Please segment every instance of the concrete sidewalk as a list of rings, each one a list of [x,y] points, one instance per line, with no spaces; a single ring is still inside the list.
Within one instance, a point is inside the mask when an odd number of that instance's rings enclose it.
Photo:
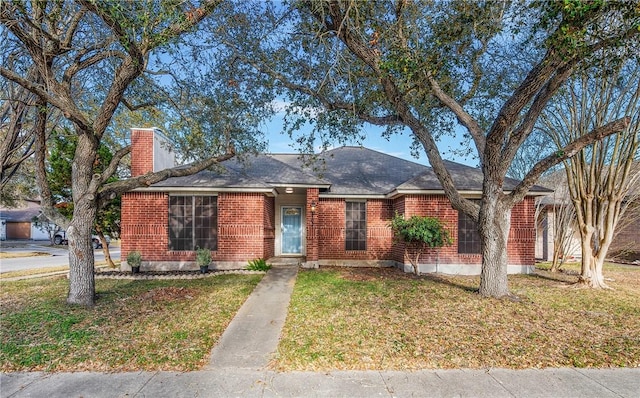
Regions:
[[[284,373],[229,368],[185,373],[161,372],[118,373],[111,374],[97,373],[13,373],[0,375],[1,397],[8,397],[174,397],[570,397],[603,398],[640,397],[640,369],[608,369],[604,370],[582,369],[506,370],[502,369],[480,370],[445,370],[406,372],[384,371],[352,371],[320,373],[308,372],[290,372]]]
[[[0,397],[84,397],[344,397],[599,397],[640,397],[640,368],[604,369],[533,369],[516,371],[504,369],[474,370],[465,369],[449,370],[426,370],[410,372],[386,371],[287,372],[282,374],[265,369],[275,353],[297,273],[297,267],[274,267],[265,276],[236,315],[213,350],[209,366],[205,370],[185,373],[165,372],[93,373],[50,373],[36,372],[0,374]]]

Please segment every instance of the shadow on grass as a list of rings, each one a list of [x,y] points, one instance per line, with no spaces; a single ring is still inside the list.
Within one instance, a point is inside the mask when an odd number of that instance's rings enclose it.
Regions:
[[[455,281],[450,278],[441,275],[435,274],[422,274],[419,279],[423,279],[431,281],[435,283],[441,284],[468,292],[473,293],[478,293],[479,288],[466,285]]]
[[[563,283],[568,285],[573,284],[577,281],[577,274],[573,273],[568,273],[560,271],[553,273],[547,270],[543,269],[538,269],[532,274],[527,275],[534,278],[546,280],[554,282]]]

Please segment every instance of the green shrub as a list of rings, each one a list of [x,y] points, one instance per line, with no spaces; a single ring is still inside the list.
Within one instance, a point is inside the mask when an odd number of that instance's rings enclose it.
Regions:
[[[441,221],[436,218],[424,216],[413,216],[406,220],[403,216],[396,213],[390,224],[395,240],[405,244],[405,257],[408,258],[412,265],[416,274],[418,274],[418,269],[419,259],[422,251],[428,248],[436,248],[451,244],[452,240],[449,232]]]
[[[266,261],[265,259],[256,259],[254,260],[250,260],[248,263],[247,269],[253,271],[264,271],[264,272],[268,271],[271,267]]]
[[[142,257],[141,253],[138,251],[132,251],[127,254],[127,262],[129,266],[134,267],[138,267],[141,265]]]
[[[210,264],[212,259],[210,250],[205,248],[196,248],[196,263],[200,266],[206,266]]]
[[[396,213],[391,222],[391,227],[395,238],[402,242],[419,244],[430,248],[439,247],[446,245],[451,244],[451,239],[449,233],[445,228],[442,222],[436,218],[431,217],[413,216],[407,219]]]

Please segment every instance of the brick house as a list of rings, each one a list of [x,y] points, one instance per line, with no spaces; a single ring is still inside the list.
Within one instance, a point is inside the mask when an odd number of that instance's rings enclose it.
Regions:
[[[217,169],[204,171],[191,176],[174,178],[124,194],[122,200],[122,259],[132,250],[140,250],[143,260],[142,269],[195,269],[195,247],[212,249],[213,269],[243,268],[250,259],[293,258],[308,267],[328,265],[375,266],[400,266],[410,271],[409,261],[405,262],[403,244],[393,242],[389,223],[394,214],[434,216],[444,221],[453,239],[453,245],[427,251],[421,257],[420,271],[462,274],[479,274],[481,261],[479,237],[472,219],[452,208],[431,168],[362,147],[341,147],[321,154],[315,170],[305,167],[297,154],[263,154],[243,160],[232,159],[221,164]],[[535,238],[535,213],[534,196],[549,192],[536,186],[526,199],[514,207],[508,244],[509,273],[529,273],[534,266]],[[173,165],[173,153],[158,129],[132,129],[132,175],[136,176]],[[459,190],[469,198],[480,198],[482,175],[478,169],[454,163],[446,163]],[[123,261],[123,270],[129,267]]]

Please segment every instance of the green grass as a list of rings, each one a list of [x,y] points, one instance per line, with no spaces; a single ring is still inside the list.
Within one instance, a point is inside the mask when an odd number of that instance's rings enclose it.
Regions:
[[[476,277],[418,277],[387,269],[324,269],[300,272],[295,288],[274,369],[285,370],[384,369],[473,368],[503,367],[519,369],[563,366],[580,367],[640,367],[640,268],[607,266],[605,274],[614,290],[596,291],[569,287],[577,277],[569,274],[554,274],[541,270],[535,275],[510,276],[510,289],[520,297],[520,301],[484,299],[475,293],[480,280]]]
[[[224,275],[219,277],[179,281],[142,281],[96,280],[96,288],[98,296],[97,304],[93,309],[70,306],[65,303],[68,281],[62,277],[2,283],[0,314],[0,372],[37,370],[62,371],[195,370],[206,364],[211,349],[235,314],[260,279],[262,275]]]

